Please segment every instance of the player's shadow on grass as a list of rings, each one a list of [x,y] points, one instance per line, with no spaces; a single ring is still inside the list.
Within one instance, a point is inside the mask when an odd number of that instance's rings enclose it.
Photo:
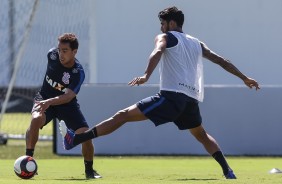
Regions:
[[[60,178],[58,179],[54,179],[52,180],[65,181],[88,181],[88,179],[82,178]]]
[[[218,179],[204,178],[185,178],[183,179],[177,179],[177,181],[211,181],[220,180]]]

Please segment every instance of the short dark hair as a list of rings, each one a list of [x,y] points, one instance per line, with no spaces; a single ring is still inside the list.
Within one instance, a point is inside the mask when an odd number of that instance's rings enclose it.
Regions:
[[[62,43],[69,43],[71,49],[73,50],[78,49],[79,44],[78,41],[78,40],[75,34],[71,33],[66,33],[62,34],[62,35],[58,37],[58,41]]]
[[[173,6],[174,7],[170,7],[163,10],[159,12],[158,16],[160,20],[164,20],[168,22],[172,20],[176,22],[177,26],[178,26],[182,28],[184,21],[184,16],[183,12],[179,9],[177,7]]]

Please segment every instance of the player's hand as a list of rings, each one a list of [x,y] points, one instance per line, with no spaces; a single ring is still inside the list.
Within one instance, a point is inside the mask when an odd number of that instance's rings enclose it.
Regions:
[[[133,80],[128,83],[128,85],[132,86],[136,85],[140,86],[139,85],[146,83],[144,82],[147,82],[147,79],[145,75],[140,77],[135,77]]]
[[[243,80],[246,85],[250,88],[252,89],[254,86],[256,89],[256,90],[260,89],[258,82],[251,78],[247,78]]]
[[[44,100],[42,101],[38,101],[34,103],[36,104],[35,107],[38,112],[45,112],[47,108],[48,109],[50,105],[50,104],[48,100]]]

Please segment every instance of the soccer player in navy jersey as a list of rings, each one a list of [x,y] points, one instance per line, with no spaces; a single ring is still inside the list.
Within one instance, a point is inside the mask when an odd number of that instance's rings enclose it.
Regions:
[[[258,83],[253,79],[248,77],[241,72],[228,60],[220,56],[208,48],[204,43],[193,37],[183,32],[182,28],[184,21],[184,15],[182,11],[175,7],[170,7],[158,13],[163,34],[157,35],[155,39],[155,47],[150,56],[144,75],[135,78],[128,84],[132,86],[139,85],[147,82],[158,63],[160,64],[160,92],[153,96],[144,99],[135,104],[117,112],[115,115],[103,121],[84,133],[80,134],[75,134],[67,128],[64,122],[60,122],[60,127],[61,133],[64,138],[64,145],[65,149],[69,149],[87,140],[112,133],[114,131],[126,123],[150,119],[156,126],[169,122],[173,122],[180,130],[189,130],[192,135],[199,141],[210,155],[218,162],[222,169],[226,179],[236,179],[236,177],[226,160],[216,140],[206,132],[202,124],[202,120],[198,103],[202,101],[204,92],[202,59],[203,57],[220,66],[227,71],[241,79],[247,87],[251,88],[260,89]]]
[[[46,72],[41,89],[34,98],[34,104],[31,112],[32,116],[30,125],[26,132],[26,155],[33,156],[35,147],[38,140],[39,132],[42,128],[55,118],[67,122],[67,126],[77,133],[85,132],[89,127],[81,111],[76,97],[84,80],[85,76],[84,69],[75,57],[79,45],[77,37],[71,33],[65,33],[58,37],[58,47],[50,49],[47,55],[48,63]],[[82,143],[82,154],[84,158],[85,170],[85,175],[87,179],[93,179],[102,177],[93,169],[93,163],[94,147],[91,140]]]

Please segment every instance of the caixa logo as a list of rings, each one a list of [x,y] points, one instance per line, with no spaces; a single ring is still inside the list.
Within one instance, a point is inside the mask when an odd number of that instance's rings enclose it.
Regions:
[[[64,92],[66,91],[66,88],[64,86],[57,82],[52,80],[52,78],[51,80],[47,74],[46,76],[46,80],[48,84],[57,90]]]

